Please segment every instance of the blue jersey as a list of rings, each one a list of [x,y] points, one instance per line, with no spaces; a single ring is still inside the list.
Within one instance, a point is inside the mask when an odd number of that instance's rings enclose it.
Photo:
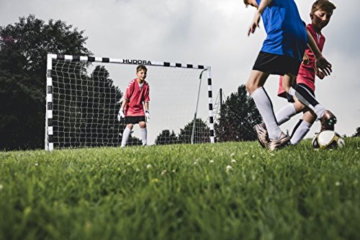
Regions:
[[[261,51],[273,54],[289,56],[298,59],[302,62],[303,55],[307,46],[307,41],[308,41],[306,29],[304,24],[300,17],[297,7],[294,0],[273,0],[265,9],[262,14],[262,18],[267,36],[263,44]],[[259,5],[261,0],[256,0]]]

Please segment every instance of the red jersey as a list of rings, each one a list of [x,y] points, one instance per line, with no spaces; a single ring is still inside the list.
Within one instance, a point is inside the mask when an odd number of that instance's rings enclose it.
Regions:
[[[125,116],[145,116],[143,102],[148,102],[150,101],[149,94],[149,87],[148,82],[144,81],[141,87],[137,80],[138,79],[133,79],[133,80],[129,82],[127,89],[126,88],[125,98],[128,102],[124,108],[124,112]]]
[[[305,52],[307,55],[309,59],[307,63],[301,63],[297,77],[296,82],[297,84],[301,83],[307,86],[315,92],[315,60],[316,60],[314,55],[310,48],[307,48]],[[308,24],[307,29],[311,34],[315,41],[320,51],[321,52],[322,52],[324,45],[325,41],[325,37],[321,34],[317,34],[312,24]],[[280,75],[280,80],[278,94],[279,96],[284,94],[286,92],[285,91],[282,87],[282,78]]]

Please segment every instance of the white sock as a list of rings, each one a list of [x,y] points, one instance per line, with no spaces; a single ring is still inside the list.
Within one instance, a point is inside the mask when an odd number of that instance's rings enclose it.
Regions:
[[[297,114],[294,106],[292,103],[289,103],[279,110],[276,114],[276,119],[279,125],[279,126],[286,122],[292,117]]]
[[[265,90],[263,87],[261,87],[257,89],[251,95],[262,117],[267,129],[269,136],[270,139],[277,139],[281,136],[281,131],[276,121],[275,116],[273,110],[272,103]]]
[[[303,120],[300,120],[298,124],[295,127],[292,134],[290,141],[291,144],[294,145],[298,144],[306,135],[309,131],[312,125],[313,124]]]
[[[129,137],[131,130],[130,128],[126,127],[125,128],[123,132],[121,146],[122,147],[126,146],[127,141]]]
[[[142,139],[142,145],[147,145],[147,128],[140,128],[141,135]]]

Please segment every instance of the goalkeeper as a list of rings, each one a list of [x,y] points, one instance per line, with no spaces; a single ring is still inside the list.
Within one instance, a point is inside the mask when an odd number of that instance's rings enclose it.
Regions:
[[[126,126],[123,132],[121,144],[121,147],[125,147],[130,134],[134,124],[139,124],[143,146],[147,145],[147,128],[146,122],[148,122],[150,118],[149,111],[149,103],[150,99],[149,94],[149,84],[145,80],[147,73],[147,68],[143,65],[139,65],[136,69],[137,78],[130,81],[127,87],[124,99],[118,114],[118,119],[120,122],[120,118],[125,118],[125,122]]]

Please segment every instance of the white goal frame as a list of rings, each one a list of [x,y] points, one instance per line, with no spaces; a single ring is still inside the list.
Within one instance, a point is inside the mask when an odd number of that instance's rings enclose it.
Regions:
[[[197,69],[201,70],[206,71],[207,75],[208,95],[209,130],[210,128],[209,134],[210,142],[215,143],[214,130],[213,101],[211,67],[209,66],[178,63],[168,62],[162,62],[146,60],[128,59],[123,59],[102,57],[82,56],[67,55],[47,54],[46,88],[46,103],[45,136],[45,150],[50,151],[54,150],[53,135],[54,135],[53,126],[53,91],[52,70],[52,66],[53,60],[59,60],[77,62],[90,62],[109,63],[118,64],[137,65],[141,64],[151,66],[192,69]],[[196,117],[196,111],[195,114]]]

